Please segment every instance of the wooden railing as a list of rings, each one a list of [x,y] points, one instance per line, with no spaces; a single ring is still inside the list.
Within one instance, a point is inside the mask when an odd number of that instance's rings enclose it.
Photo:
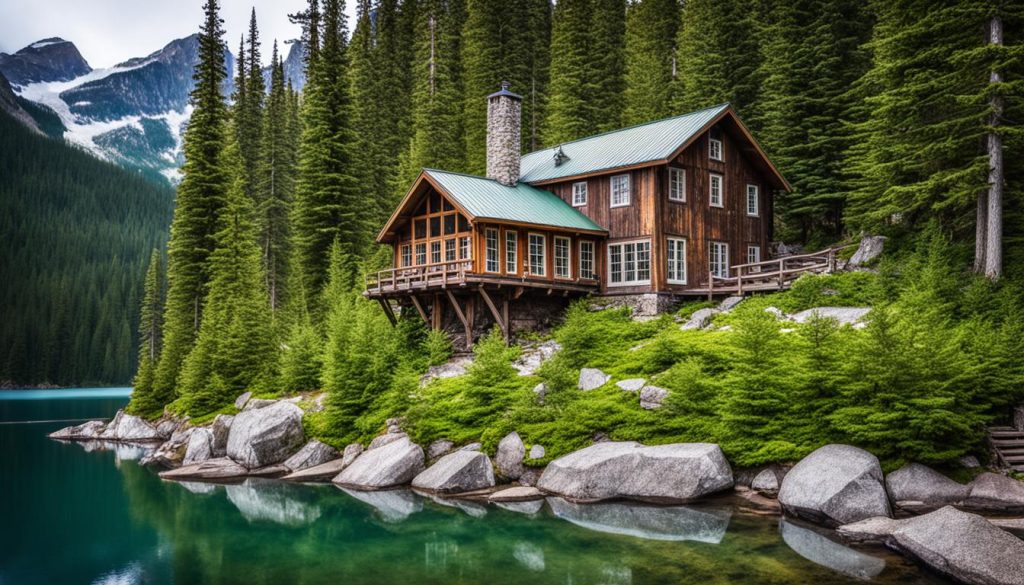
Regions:
[[[457,261],[389,269],[367,274],[365,280],[365,290],[369,292],[389,292],[439,286],[444,288],[450,285],[463,283],[466,279],[466,274],[473,272],[473,260],[468,260]]]
[[[814,253],[781,257],[777,259],[739,265],[731,267],[734,276],[725,277],[709,274],[709,283],[708,296],[712,296],[717,288],[721,293],[732,292],[742,295],[745,291],[774,289],[781,290],[789,287],[797,278],[806,273],[830,273],[836,270],[838,265],[837,252],[857,244],[834,247]]]

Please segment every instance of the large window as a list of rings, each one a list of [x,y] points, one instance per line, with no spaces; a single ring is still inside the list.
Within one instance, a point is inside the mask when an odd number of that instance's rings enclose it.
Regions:
[[[412,262],[412,250],[410,244],[405,244],[401,246],[401,252],[400,256],[401,260],[401,266],[406,267],[411,266]]]
[[[711,173],[709,183],[709,201],[711,206],[716,207],[723,207],[723,176]]]
[[[437,264],[441,263],[441,240],[435,240],[431,242],[431,264]]]
[[[630,176],[627,174],[613,176],[610,180],[611,184],[611,207],[617,207],[628,206],[630,203]]]
[[[747,207],[746,212],[748,216],[759,216],[759,187],[756,185],[748,184],[746,188],[746,195],[747,199],[746,204]]]
[[[679,202],[686,202],[685,183],[685,170],[681,168],[669,167],[669,200]]]
[[[498,230],[490,228],[485,231],[485,246],[486,250],[485,267],[485,272],[499,272],[499,249]]]
[[[505,272],[509,274],[516,274],[518,271],[518,244],[516,231],[505,231]]]
[[[471,231],[472,227],[467,218],[456,210],[455,206],[436,192],[430,192],[417,207],[409,228],[411,237],[411,255],[416,265],[436,264],[454,262],[460,259],[469,259],[473,245]]]
[[[729,275],[729,255],[728,244],[720,242],[711,242],[709,252],[710,271],[712,275],[721,278],[727,278]]]
[[[538,276],[546,276],[546,238],[544,235],[531,233],[529,236],[529,270],[531,275]]]
[[[679,238],[668,238],[667,243],[667,279],[670,284],[687,284],[686,258],[686,240]]]
[[[760,247],[755,245],[747,245],[747,254],[746,263],[751,264],[755,263],[759,263],[761,259]]]
[[[584,279],[592,279],[595,277],[594,272],[594,241],[584,240],[579,242],[579,278]]]
[[[415,248],[416,250],[416,256],[415,261],[416,265],[423,265],[427,263],[426,254],[426,243],[417,243]]]
[[[650,240],[636,242],[614,243],[608,245],[609,257],[609,286],[620,286],[644,284],[650,284]]]
[[[572,187],[572,206],[586,206],[588,199],[588,183],[584,181],[574,183]]]
[[[567,279],[571,278],[571,240],[567,237],[556,236],[554,239],[554,269],[556,278],[560,278]]]

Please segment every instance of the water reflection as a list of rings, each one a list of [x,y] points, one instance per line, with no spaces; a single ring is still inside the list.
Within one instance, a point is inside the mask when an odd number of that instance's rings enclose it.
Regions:
[[[680,506],[659,507],[620,503],[575,504],[560,498],[548,498],[548,502],[555,515],[577,525],[597,531],[632,536],[645,539],[673,541],[694,541],[716,544],[720,543],[728,527],[732,511],[724,508]]]
[[[526,515],[532,517],[539,515],[544,505],[544,500],[532,500],[534,501],[510,502],[496,502],[495,505],[501,508],[514,512]]]
[[[239,484],[225,486],[227,497],[248,521],[267,521],[288,526],[297,526],[312,523],[321,516],[321,509],[317,506],[298,499],[303,492],[292,485],[270,480],[251,478]]]
[[[474,518],[484,518],[487,514],[487,507],[478,503],[465,500],[444,498],[432,495],[429,496],[432,501],[442,506],[458,509],[459,510]]]
[[[515,544],[513,548],[513,557],[525,568],[531,571],[542,572],[545,570],[545,559],[543,549],[537,545],[530,542],[520,541]]]
[[[877,576],[886,568],[886,562],[882,559],[861,552],[840,544],[813,530],[781,519],[779,525],[781,535],[784,542],[799,555],[813,562],[849,576],[861,579],[869,579]]]
[[[216,492],[220,486],[218,484],[190,481],[178,481],[176,483],[191,493],[201,495],[207,495]]]
[[[379,491],[362,491],[339,488],[350,496],[373,507],[383,521],[391,523],[398,523],[404,521],[411,515],[422,510],[424,506],[418,496],[408,489],[402,489]]]

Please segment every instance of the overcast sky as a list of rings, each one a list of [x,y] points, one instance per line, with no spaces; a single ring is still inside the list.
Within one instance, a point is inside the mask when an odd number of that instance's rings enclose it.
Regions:
[[[40,39],[51,37],[61,37],[74,43],[93,68],[109,67],[133,57],[145,56],[161,48],[172,40],[198,32],[202,19],[203,0],[0,0],[0,52],[12,53]],[[239,36],[247,30],[250,12],[255,7],[263,46],[262,57],[269,63],[272,41],[276,38],[284,51],[284,40],[297,38],[301,31],[288,21],[287,14],[297,12],[307,5],[307,0],[222,0],[221,14],[227,34],[225,38],[232,52],[237,52]],[[355,0],[347,0],[350,28],[353,22]]]

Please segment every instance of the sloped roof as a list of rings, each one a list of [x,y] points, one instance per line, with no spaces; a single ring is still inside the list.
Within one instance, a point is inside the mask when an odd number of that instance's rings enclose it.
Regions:
[[[574,176],[668,159],[682,145],[698,134],[731,107],[727,103],[715,106],[678,116],[584,138],[527,154],[522,158],[520,180],[529,183],[533,183]],[[559,147],[569,159],[556,167],[554,154]]]

